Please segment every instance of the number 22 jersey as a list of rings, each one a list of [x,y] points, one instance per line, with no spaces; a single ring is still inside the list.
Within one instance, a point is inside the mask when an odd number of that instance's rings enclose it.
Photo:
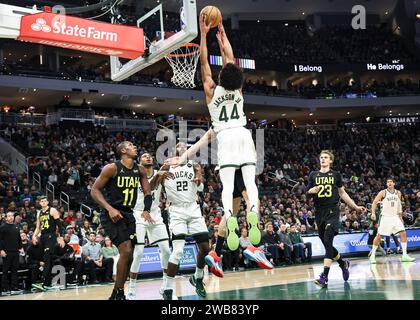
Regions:
[[[181,204],[192,203],[197,201],[197,192],[203,190],[203,185],[197,186],[197,184],[191,180],[194,180],[195,174],[194,167],[192,161],[188,161],[186,165],[175,167],[177,168],[170,167],[169,171],[174,175],[174,179],[165,179],[164,185],[168,201],[173,205]]]

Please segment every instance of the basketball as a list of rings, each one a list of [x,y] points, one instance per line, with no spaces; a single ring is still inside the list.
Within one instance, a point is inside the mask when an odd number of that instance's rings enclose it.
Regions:
[[[222,16],[220,11],[217,7],[213,6],[206,6],[201,10],[200,15],[205,15],[206,17],[206,23],[208,26],[209,24],[211,28],[217,27],[221,20],[222,20]]]

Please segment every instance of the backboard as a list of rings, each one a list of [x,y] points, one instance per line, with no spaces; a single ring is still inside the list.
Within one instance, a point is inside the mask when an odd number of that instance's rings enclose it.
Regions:
[[[145,46],[146,52],[144,56],[131,60],[124,60],[117,57],[110,57],[111,77],[113,81],[121,81],[143,69],[157,62],[186,43],[194,39],[198,33],[196,0],[157,0],[157,2],[151,1],[158,5],[153,8],[146,8],[147,13],[137,19],[137,27],[144,29],[145,39]],[[113,23],[118,23],[114,20]]]

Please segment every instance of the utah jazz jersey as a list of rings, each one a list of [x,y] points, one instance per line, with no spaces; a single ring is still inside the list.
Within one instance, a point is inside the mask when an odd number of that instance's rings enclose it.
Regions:
[[[132,169],[127,168],[123,165],[121,161],[115,163],[117,167],[117,173],[115,177],[111,178],[107,184],[106,188],[108,192],[109,202],[114,208],[125,212],[132,212],[133,207],[136,203],[138,191],[140,184],[140,174],[139,169],[137,164],[134,164]]]
[[[161,211],[159,207],[160,201],[160,196],[162,188],[162,184],[159,184],[155,189],[151,191],[152,198],[153,200],[150,213],[151,213],[152,218],[156,221],[155,216],[160,217],[161,215]],[[138,191],[137,200],[135,205],[134,210],[142,212],[144,209],[144,194],[140,184]],[[151,177],[147,177],[150,184],[150,182],[157,173],[159,171],[155,170]]]
[[[192,203],[197,201],[197,195],[198,187],[196,183],[191,181],[194,179],[195,175],[194,167],[192,161],[188,161],[185,165],[176,167],[177,168],[170,167],[169,171],[174,175],[174,179],[169,179],[165,180],[164,185],[166,192],[168,201],[173,205],[181,204]]]
[[[213,129],[216,133],[224,129],[231,128],[239,127],[243,127],[247,124],[246,116],[243,110],[243,97],[240,90],[230,91],[225,90],[222,86],[216,86],[213,98],[210,104],[208,104],[209,111],[211,118]]]
[[[311,172],[309,176],[309,180],[307,190],[311,189],[312,187],[319,186],[321,190],[313,196],[315,208],[335,207],[338,205],[340,198],[338,191],[343,185],[342,177],[340,173],[331,169],[329,172],[323,173],[319,171],[315,171]]]
[[[386,196],[382,199],[381,214],[384,217],[399,217],[399,213],[401,213],[402,209],[401,200],[398,194],[397,190],[396,190],[392,193],[386,189],[384,191]]]
[[[51,216],[50,211],[50,207],[48,207],[48,208],[45,212],[41,210],[40,209],[39,218],[40,222],[41,234],[45,234],[50,233],[55,234],[56,230],[56,224],[53,217]]]

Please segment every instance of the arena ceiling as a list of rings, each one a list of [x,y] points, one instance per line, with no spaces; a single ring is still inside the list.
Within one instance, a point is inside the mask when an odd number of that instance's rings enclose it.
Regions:
[[[320,12],[330,13],[339,12],[351,12],[351,8],[355,5],[362,5],[366,7],[367,12],[380,14],[384,18],[387,12],[392,12],[398,0],[227,0],[197,0],[197,7],[200,11],[205,5],[214,5],[220,8],[225,17],[235,13],[240,14],[241,18],[252,17],[258,14],[268,17],[273,16],[273,18],[289,20],[299,19],[303,19],[308,15]],[[45,0],[7,0],[1,2],[3,3],[24,6],[31,6],[35,4],[40,7],[46,5],[52,6],[57,5],[62,5],[69,8],[79,7],[88,4],[91,6],[101,2],[106,3],[110,2],[113,3],[113,0],[63,0],[59,1]],[[124,0],[122,4],[134,6],[143,6],[151,8],[161,3],[164,3],[164,8],[178,10],[180,0]]]

